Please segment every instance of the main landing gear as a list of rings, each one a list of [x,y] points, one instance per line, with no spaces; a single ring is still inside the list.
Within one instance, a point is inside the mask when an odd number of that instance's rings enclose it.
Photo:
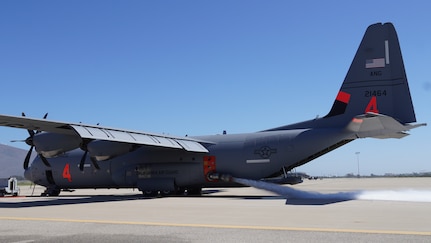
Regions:
[[[42,194],[41,192],[41,196],[58,196],[60,194],[61,190],[61,189],[55,186],[51,186],[53,187],[47,187],[45,191]]]

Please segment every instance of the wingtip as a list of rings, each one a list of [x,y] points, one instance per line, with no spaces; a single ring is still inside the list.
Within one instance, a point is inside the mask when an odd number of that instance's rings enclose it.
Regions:
[[[407,128],[409,129],[407,130],[413,129],[418,127],[427,126],[427,123],[420,123],[416,124],[408,124],[404,126]]]

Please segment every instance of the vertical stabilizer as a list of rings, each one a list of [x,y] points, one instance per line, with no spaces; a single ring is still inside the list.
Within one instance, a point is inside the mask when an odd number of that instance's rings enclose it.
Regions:
[[[382,24],[378,23],[368,27],[358,49],[340,90],[332,107],[326,118],[330,117],[336,121],[344,122],[349,120],[358,115],[369,113],[375,113],[389,116],[403,124],[415,122],[416,120],[407,80],[400,48],[397,35],[393,25],[389,23]]]

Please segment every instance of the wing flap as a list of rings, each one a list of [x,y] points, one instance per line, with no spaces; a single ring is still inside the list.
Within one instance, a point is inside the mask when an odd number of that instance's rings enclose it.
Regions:
[[[177,141],[185,150],[195,152],[208,152],[208,150],[203,146],[199,143],[193,141],[181,140],[177,140]]]
[[[83,138],[95,140],[101,140],[112,141],[136,144],[142,145],[155,146],[169,148],[180,149],[184,149],[191,152],[201,152],[206,153],[209,151],[197,141],[181,139],[179,138],[164,136],[151,134],[147,134],[136,132],[117,130],[108,128],[100,127],[94,127],[83,125],[70,124],[70,126]]]
[[[37,130],[42,131],[62,134],[75,135],[79,135],[81,138],[95,140],[102,140],[127,143],[140,145],[144,145],[177,149],[183,149],[190,152],[206,153],[209,151],[201,144],[212,144],[211,142],[198,140],[193,138],[187,138],[164,135],[143,132],[137,131],[133,131],[88,125],[47,120],[16,116],[0,115],[0,126],[4,126],[23,129]]]

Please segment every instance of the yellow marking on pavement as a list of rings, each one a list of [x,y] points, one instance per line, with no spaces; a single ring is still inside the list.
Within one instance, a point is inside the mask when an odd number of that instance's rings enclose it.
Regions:
[[[176,223],[158,222],[147,222],[125,221],[102,220],[82,219],[73,219],[51,218],[11,217],[6,217],[0,216],[0,220],[9,220],[32,221],[60,222],[79,223],[90,223],[109,224],[132,225],[158,226],[171,227],[185,227],[208,228],[233,229],[242,229],[265,230],[290,231],[302,231],[319,232],[342,233],[356,233],[379,234],[413,235],[431,236],[431,232],[413,231],[384,230],[351,229],[323,228],[293,227],[274,226],[232,225],[203,224]]]

